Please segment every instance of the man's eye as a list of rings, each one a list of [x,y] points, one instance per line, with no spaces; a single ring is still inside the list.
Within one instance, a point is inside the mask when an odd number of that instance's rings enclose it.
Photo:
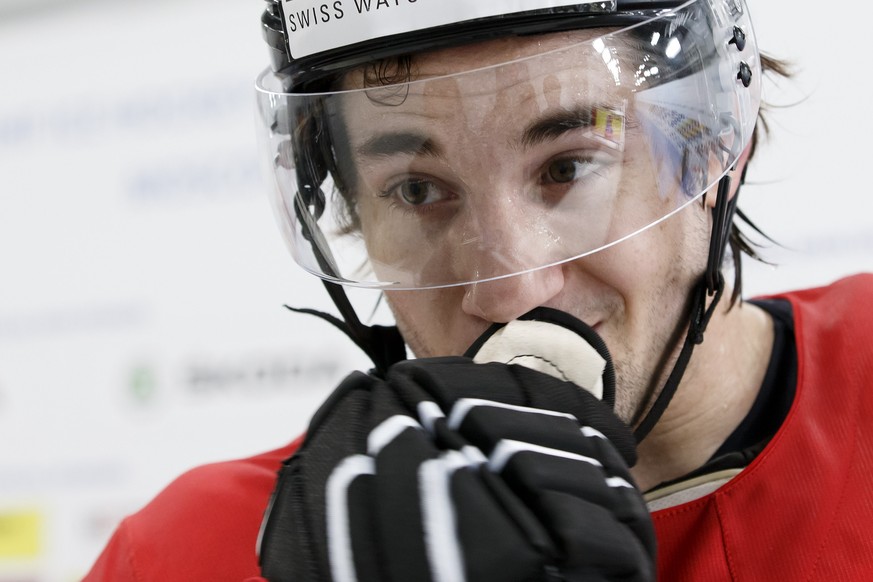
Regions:
[[[394,196],[400,199],[404,203],[411,206],[418,206],[436,203],[447,196],[437,185],[430,181],[421,179],[413,179],[407,180],[391,188],[387,191],[383,192],[383,196]]]
[[[545,171],[544,176],[545,183],[568,183],[586,176],[594,171],[595,164],[589,159],[560,159],[550,162]]]

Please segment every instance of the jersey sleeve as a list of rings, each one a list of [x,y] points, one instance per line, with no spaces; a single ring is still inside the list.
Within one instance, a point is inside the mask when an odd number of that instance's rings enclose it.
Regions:
[[[258,531],[282,461],[293,453],[299,444],[299,439],[285,447],[251,458],[204,465],[186,472],[169,485],[141,510],[124,518],[83,582],[149,582],[153,580],[164,582],[188,582],[196,580],[220,580],[239,581],[258,578],[259,570],[256,549]]]
[[[101,582],[105,581],[124,582],[136,582],[145,580],[136,570],[127,529],[127,519],[124,519],[114,533],[87,575],[83,578],[83,582]]]

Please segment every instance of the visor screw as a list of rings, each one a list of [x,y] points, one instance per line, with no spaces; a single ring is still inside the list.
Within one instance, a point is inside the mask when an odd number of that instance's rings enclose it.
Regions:
[[[740,62],[739,68],[739,72],[736,78],[743,83],[744,87],[748,88],[751,83],[752,77],[752,71],[748,64],[744,62]]]
[[[741,27],[735,26],[733,30],[733,37],[728,44],[735,44],[738,50],[738,51],[742,52],[746,45],[746,37],[745,33]]]

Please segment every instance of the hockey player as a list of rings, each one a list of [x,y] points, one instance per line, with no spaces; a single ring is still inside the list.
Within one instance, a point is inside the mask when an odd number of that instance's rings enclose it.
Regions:
[[[366,580],[867,580],[873,573],[873,540],[864,533],[873,516],[865,485],[873,465],[873,432],[865,421],[873,412],[873,349],[867,345],[873,277],[859,275],[824,288],[748,302],[721,275],[726,247],[732,247],[737,276],[745,240],[735,226],[739,191],[754,144],[764,70],[746,4],[740,0],[566,2],[561,0],[358,2],[270,1],[262,21],[273,64],[257,81],[262,142],[276,186],[273,198],[280,226],[298,264],[323,280],[343,319],[330,318],[373,358],[374,370],[350,375],[316,414],[304,439],[261,457],[195,469],[122,524],[88,580]],[[364,327],[345,295],[344,286],[366,286],[384,293],[398,327]],[[418,358],[406,361],[406,344]]]

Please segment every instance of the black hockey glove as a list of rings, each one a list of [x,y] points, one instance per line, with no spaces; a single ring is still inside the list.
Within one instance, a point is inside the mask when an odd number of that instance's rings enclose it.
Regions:
[[[260,552],[263,576],[271,581],[397,582],[654,580],[655,540],[648,511],[627,470],[634,460],[634,436],[604,403],[576,385],[522,366],[499,363],[475,363],[466,357],[414,360],[393,366],[384,380],[358,373],[348,377],[314,417],[304,444],[282,469],[264,524]]]

